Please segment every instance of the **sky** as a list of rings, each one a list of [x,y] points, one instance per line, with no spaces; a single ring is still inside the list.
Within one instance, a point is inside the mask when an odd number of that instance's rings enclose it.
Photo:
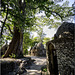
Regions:
[[[73,4],[75,0],[69,0],[69,6],[73,6],[71,5]]]
[[[52,38],[56,32],[57,30],[53,28],[52,29],[48,29],[48,27],[46,25],[43,29],[45,34],[46,34],[45,38],[46,37]],[[64,0],[64,2],[67,1],[69,1],[69,6],[71,7],[74,2],[74,0]],[[37,33],[35,32],[33,34],[35,38],[37,35]],[[61,4],[63,4],[62,2]],[[40,15],[40,14],[39,13],[39,15]]]

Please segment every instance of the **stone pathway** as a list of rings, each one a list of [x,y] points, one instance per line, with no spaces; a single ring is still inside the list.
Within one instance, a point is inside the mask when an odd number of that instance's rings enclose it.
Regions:
[[[23,74],[24,75],[41,75],[41,67],[45,65],[46,65],[46,57],[41,57],[31,56],[31,60],[32,59],[36,60],[34,62],[30,67],[30,69],[27,69],[27,73]]]

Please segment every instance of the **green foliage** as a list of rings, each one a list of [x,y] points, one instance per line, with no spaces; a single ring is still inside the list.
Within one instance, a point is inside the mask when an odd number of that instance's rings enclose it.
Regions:
[[[54,40],[54,37],[52,37],[52,40]]]
[[[43,42],[43,44],[46,44],[49,40],[50,42],[50,38],[48,37],[44,37]]]
[[[0,50],[1,48],[5,42],[4,38],[1,38],[0,41]]]
[[[43,42],[43,40],[46,34],[42,31],[44,30],[39,30],[41,31],[37,32],[39,37],[39,41],[42,42]]]
[[[42,67],[41,70],[45,72],[47,72],[47,66],[46,65]]]
[[[46,72],[47,72],[47,68],[44,68],[43,71]]]
[[[11,58],[16,58],[16,55],[12,53],[12,54],[8,56]]]
[[[23,54],[27,54],[28,52],[29,47],[32,45],[32,40],[30,38],[30,33],[28,32],[24,32],[23,41]]]
[[[39,39],[39,37],[34,37],[32,40],[32,46],[30,47],[32,47],[40,42]]]
[[[35,43],[39,43],[38,42],[43,40],[45,36],[45,34],[43,32],[42,26],[49,25],[49,28],[53,28],[51,27],[57,28],[60,23],[61,22],[56,22],[56,20],[60,20],[58,21],[62,20],[62,22],[64,18],[69,16],[72,15],[71,8],[72,7],[64,7],[66,3],[68,6],[68,2],[64,3],[63,6],[60,5],[50,0],[25,0],[25,3],[24,0],[23,1],[21,0],[2,0],[1,3],[1,15],[4,23],[4,19],[6,16],[7,14],[7,17],[4,27],[6,28],[3,28],[3,31],[6,30],[9,30],[9,25],[11,30],[13,33],[14,26],[15,26],[20,30],[22,30],[24,34],[23,41],[23,47],[24,51],[27,50],[28,50],[29,46],[33,46]],[[13,35],[8,31],[7,31],[8,33],[7,35],[3,35],[2,41],[0,41],[2,44],[0,44],[1,47],[2,45],[3,43],[4,45],[4,37],[6,41],[7,40],[11,40],[14,34]],[[30,37],[30,33],[32,30],[36,31],[38,35],[38,39],[39,38],[37,42],[34,38],[33,41]],[[41,13],[39,12],[43,11],[45,12],[45,16],[37,17],[34,15],[37,13]],[[3,23],[1,23],[1,26],[3,26]],[[8,16],[7,13],[7,11],[8,12]],[[45,45],[45,42],[44,43]]]
[[[25,55],[27,55],[28,54],[28,50],[27,49],[25,50],[24,48],[23,53]]]
[[[67,7],[68,5],[69,7],[69,1],[65,1],[67,2],[63,3],[63,6]]]
[[[43,26],[42,25],[37,25],[36,28],[35,26],[36,32],[38,36],[36,37],[38,37],[38,41],[41,42],[43,42],[43,40],[46,34],[43,32]]]
[[[4,57],[4,55],[1,56]]]

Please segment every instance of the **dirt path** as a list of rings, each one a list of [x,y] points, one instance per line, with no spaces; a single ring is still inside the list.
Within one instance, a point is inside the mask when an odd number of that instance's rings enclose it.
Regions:
[[[41,67],[45,65],[46,65],[46,57],[41,57],[31,56],[31,60],[32,59],[36,60],[33,62],[35,63],[31,65],[30,68],[31,69],[27,69],[27,73],[24,75],[41,75]]]

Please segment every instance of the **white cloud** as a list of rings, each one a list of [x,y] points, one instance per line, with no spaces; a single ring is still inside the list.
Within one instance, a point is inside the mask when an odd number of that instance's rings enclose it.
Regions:
[[[55,28],[48,29],[48,27],[46,25],[44,28],[44,32],[46,35],[46,37],[48,37],[52,38],[56,32]]]

